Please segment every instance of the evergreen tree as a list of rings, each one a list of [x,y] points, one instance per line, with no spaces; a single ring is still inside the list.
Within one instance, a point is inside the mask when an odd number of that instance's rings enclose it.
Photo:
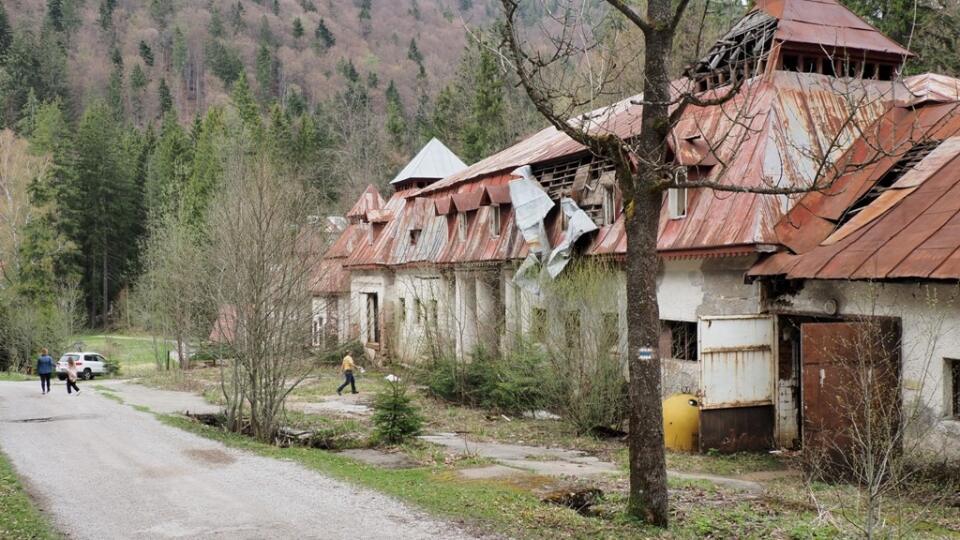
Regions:
[[[242,3],[238,0],[231,8],[231,13],[230,17],[231,21],[231,25],[235,35],[247,27],[243,16],[245,11]]]
[[[304,29],[303,24],[299,16],[293,20],[292,31],[293,36],[298,42],[304,34]]]
[[[386,110],[387,118],[386,129],[395,148],[399,149],[404,146],[407,130],[406,119],[401,98],[393,81],[391,80],[388,86],[385,94],[386,98]]]
[[[172,57],[173,66],[177,73],[182,76],[187,63],[188,53],[188,48],[184,34],[178,26],[174,31]]]
[[[118,48],[115,48],[112,55],[113,70],[110,76],[107,94],[107,103],[113,113],[115,120],[119,122],[123,120],[125,114],[124,91],[124,69],[122,56]]]
[[[39,101],[65,100],[68,95],[66,84],[66,56],[54,33],[46,31],[39,36],[29,31],[17,31],[14,36],[4,56],[0,71],[0,113],[3,117],[3,126],[14,126],[31,90]]]
[[[46,21],[55,32],[64,32],[64,21],[62,0],[47,0],[47,4]]]
[[[112,27],[112,18],[116,5],[116,0],[102,0],[99,7],[98,22],[100,26],[103,30],[107,30]]]
[[[277,66],[277,62],[272,52],[266,43],[262,42],[257,52],[255,70],[255,76],[262,96],[264,100],[268,100],[276,96],[278,71]]]
[[[167,215],[179,215],[183,196],[192,168],[192,142],[177,122],[175,114],[167,114],[163,119],[162,127],[155,147],[148,161],[146,182],[144,195],[149,218],[154,223],[162,221]]]
[[[372,0],[360,0],[360,10],[358,15],[361,28],[361,33],[364,38],[368,37],[372,29],[371,14]]]
[[[231,85],[242,75],[244,67],[238,52],[218,40],[211,40],[207,45],[205,51],[207,59],[214,74],[218,76],[226,85]]]
[[[208,24],[208,33],[215,38],[222,38],[225,34],[225,30],[221,14],[218,8],[211,9],[211,18]]]
[[[145,73],[139,64],[136,64],[131,73],[130,80],[130,84],[132,91],[132,98],[135,117],[138,123],[143,120],[143,96],[144,90],[149,82]]]
[[[199,125],[195,139],[193,157],[189,179],[184,196],[184,206],[183,218],[186,225],[192,232],[194,237],[201,241],[205,239],[206,231],[206,215],[210,204],[222,182],[224,169],[222,149],[226,132],[223,111],[220,107],[211,107]]]
[[[9,22],[9,18],[3,3],[0,3],[0,64],[2,64],[7,51],[10,46],[13,39],[13,34]]]
[[[506,132],[504,110],[503,81],[492,52],[479,43],[479,61],[473,83],[474,92],[469,116],[464,131],[464,157],[471,162],[477,161],[499,149],[502,142],[502,134]]]
[[[328,49],[334,45],[336,41],[334,36],[327,26],[326,26],[323,18],[321,18],[315,30],[315,38],[317,39],[318,43],[324,50]]]
[[[139,54],[141,58],[147,66],[153,66],[155,61],[153,52],[150,46],[142,39],[138,44]]]
[[[161,78],[158,89],[160,116],[164,116],[168,113],[173,110],[173,99],[169,88],[166,82],[165,78]]]
[[[88,312],[88,320],[92,325],[105,323],[113,298],[131,280],[136,269],[137,246],[142,229],[142,205],[137,183],[137,160],[143,147],[136,137],[119,130],[110,110],[105,104],[95,103],[85,111],[77,128],[74,140],[74,169],[62,179],[57,195],[59,227],[64,236],[77,248],[73,261],[81,270],[81,286]]]
[[[279,16],[279,1],[277,0],[273,0],[272,3],[272,11],[274,15]]]
[[[271,45],[275,45],[275,39],[266,16],[262,16],[260,22],[258,33],[258,38],[261,43],[266,43]]]
[[[425,67],[423,62],[424,58],[420,51],[415,38],[412,37],[408,48],[408,59],[412,60],[418,67],[418,79],[426,79],[426,74]]]
[[[174,15],[175,5],[172,0],[151,0],[150,5],[150,13],[151,17],[161,29],[166,27],[169,19]]]
[[[260,110],[251,92],[245,76],[241,76],[235,85],[231,94],[231,100],[238,112],[244,126],[256,135],[261,128]]]

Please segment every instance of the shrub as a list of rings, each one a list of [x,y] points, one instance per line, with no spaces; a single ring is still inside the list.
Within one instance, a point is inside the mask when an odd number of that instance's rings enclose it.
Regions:
[[[363,347],[359,341],[354,340],[342,343],[332,348],[318,351],[317,356],[318,363],[329,365],[339,365],[345,355],[350,354],[356,360],[364,357],[364,351]]]
[[[119,360],[118,361],[114,355],[104,357],[105,363],[105,368],[108,375],[115,376],[119,376],[121,373],[121,364]]]
[[[374,412],[372,419],[374,426],[374,437],[376,441],[391,444],[398,444],[420,433],[423,420],[418,409],[413,403],[405,384],[397,379],[389,382],[376,396],[374,402]]]

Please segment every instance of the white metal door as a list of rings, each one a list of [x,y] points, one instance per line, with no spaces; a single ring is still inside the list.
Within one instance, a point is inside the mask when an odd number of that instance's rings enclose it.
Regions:
[[[714,409],[775,404],[775,365],[774,358],[775,329],[773,317],[758,315],[701,317],[699,321],[698,344],[699,348],[701,408]]]

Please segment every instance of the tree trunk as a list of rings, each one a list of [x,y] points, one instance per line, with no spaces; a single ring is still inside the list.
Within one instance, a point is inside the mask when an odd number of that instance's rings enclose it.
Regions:
[[[662,192],[657,186],[661,172],[648,167],[631,173],[625,163],[619,167],[618,178],[628,204],[624,212],[627,238],[626,277],[627,286],[628,363],[630,374],[629,392],[631,401],[629,445],[630,455],[630,490],[627,512],[647,522],[664,528],[668,522],[668,500],[663,431],[659,342],[659,312],[656,281],[660,263],[657,248],[659,219],[662,202]],[[667,159],[665,142],[669,131],[669,112],[670,90],[666,62],[671,53],[673,30],[669,24],[672,15],[671,0],[649,0],[647,19],[653,27],[645,33],[645,77],[641,132],[637,140],[636,152],[648,163],[658,163]]]
[[[630,480],[629,513],[651,524],[666,526],[668,519],[668,502],[663,434],[660,355],[658,350],[659,334],[659,312],[656,280],[660,262],[656,250],[657,232],[661,195],[650,189],[639,189],[632,199],[633,211],[628,214],[626,223],[628,243],[626,264],[628,351],[630,411],[629,426]]]

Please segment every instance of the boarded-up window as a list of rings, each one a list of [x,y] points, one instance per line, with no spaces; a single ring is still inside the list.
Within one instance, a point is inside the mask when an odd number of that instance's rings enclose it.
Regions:
[[[697,360],[697,323],[693,322],[681,321],[661,320],[661,331],[660,348],[662,356],[669,350],[669,357],[677,359],[695,361]]]

